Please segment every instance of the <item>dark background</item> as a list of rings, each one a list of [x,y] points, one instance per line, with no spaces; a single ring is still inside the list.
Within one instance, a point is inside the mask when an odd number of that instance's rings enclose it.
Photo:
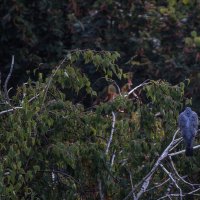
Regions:
[[[193,97],[193,107],[200,112],[199,104],[200,92],[200,23],[200,3],[197,1],[189,1],[185,0],[181,1],[169,0],[152,1],[146,0],[114,0],[116,1],[108,0],[48,0],[35,1],[11,0],[0,0],[0,17],[1,21],[0,26],[0,70],[2,74],[2,84],[4,81],[9,71],[11,60],[11,56],[15,54],[15,64],[12,79],[9,83],[9,87],[19,85],[28,79],[27,71],[36,69],[44,74],[48,74],[49,70],[59,63],[67,53],[67,51],[76,48],[114,51],[118,51],[121,56],[118,64],[126,72],[133,71],[133,84],[136,85],[146,79],[163,79],[175,84],[190,78],[190,84],[186,91],[186,97]],[[95,72],[89,67],[84,71],[92,77]],[[35,78],[32,72],[30,77]]]

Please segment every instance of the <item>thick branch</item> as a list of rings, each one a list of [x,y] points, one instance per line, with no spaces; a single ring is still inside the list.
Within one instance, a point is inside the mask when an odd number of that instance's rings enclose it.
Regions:
[[[6,110],[0,112],[0,115],[2,115],[6,113],[12,112],[17,109],[22,109],[22,107],[14,107],[14,108]]]
[[[170,152],[169,156],[173,156],[185,153],[185,150],[182,150],[177,152],[171,153]],[[198,146],[194,146],[193,149],[196,149],[200,148],[200,145],[196,145]]]
[[[107,144],[106,151],[105,153],[108,154],[111,142],[112,142],[112,140],[115,128],[116,118],[115,114],[113,111],[112,114],[113,118],[112,123],[112,127],[110,136],[109,140]]]

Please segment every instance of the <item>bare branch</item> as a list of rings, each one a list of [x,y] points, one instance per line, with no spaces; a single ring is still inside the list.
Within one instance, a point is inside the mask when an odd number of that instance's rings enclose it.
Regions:
[[[105,151],[106,155],[107,155],[109,151],[110,145],[111,144],[114,132],[115,129],[116,117],[114,112],[112,112],[112,116],[113,118],[112,123],[112,127],[110,137],[108,143],[107,142],[106,153]]]
[[[170,155],[169,157],[172,168],[174,171],[177,177],[183,182],[189,185],[190,187],[191,185],[194,190],[194,186],[200,186],[200,184],[193,184],[187,181],[182,177],[181,177],[176,169],[173,161]]]
[[[102,191],[102,184],[100,179],[98,177],[98,184],[99,190],[100,200],[104,200],[104,195]]]
[[[148,186],[153,174],[155,170],[153,170],[150,175],[146,178],[142,185],[141,189],[140,190],[137,194],[137,196],[136,200],[140,198],[141,195],[145,192],[146,192],[146,190]]]
[[[8,93],[8,89],[7,86],[8,88],[8,83],[11,77],[14,65],[14,58],[15,58],[13,54],[12,56],[12,60],[9,73],[5,81],[4,86],[5,99],[10,105],[10,101]]]
[[[200,190],[200,187],[188,193],[189,194],[193,194],[198,191]]]
[[[6,110],[0,112],[0,115],[2,115],[6,113],[12,112],[18,109],[22,109],[24,107],[14,107],[14,108]]]
[[[175,143],[177,144],[175,145],[171,148],[169,152],[170,152],[176,148],[183,140],[182,136],[180,139],[179,137],[179,142]]]
[[[189,195],[200,196],[200,194],[196,194],[194,193],[200,190],[200,188],[199,188],[195,190],[194,190],[191,192],[182,194],[182,197]],[[159,198],[160,199],[156,199],[159,200],[164,199],[168,197],[168,198],[172,199],[169,197],[180,197],[180,194],[168,194],[164,196]]]
[[[173,156],[185,153],[185,150],[182,150],[177,152],[171,153],[170,152],[169,156]],[[196,145],[198,146],[194,146],[193,149],[196,149],[200,148],[200,145]]]
[[[169,182],[170,178],[167,179],[161,183],[145,191],[147,192],[153,190],[162,186],[168,182]]]
[[[149,79],[145,81],[131,90],[132,91],[127,92],[129,93],[123,96],[126,97],[133,93],[139,88],[149,84]]]
[[[30,103],[31,102],[37,98],[40,94],[37,94],[30,99],[29,100],[28,102]]]
[[[132,176],[130,172],[129,173],[131,185],[132,190],[133,200],[136,200],[136,196],[134,192],[134,188],[132,180]]]
[[[9,97],[8,92],[9,94],[10,89],[8,90],[7,88],[8,82],[11,76],[13,70],[14,62],[14,56],[12,56],[12,61],[10,71],[6,79],[4,86],[5,98],[8,104],[9,103],[10,105]],[[58,65],[55,71],[50,78],[45,88],[41,91],[44,92],[44,93],[43,104],[46,97],[47,93],[47,92],[49,88],[53,78],[56,74],[57,72],[66,60],[68,58],[66,57],[65,57],[60,64],[61,65]],[[17,107],[13,107],[12,109],[5,110],[0,112],[0,115],[2,115],[6,113],[12,112],[17,109],[21,109],[24,107],[18,106]],[[31,98],[28,102],[30,103],[31,102],[39,96],[40,96],[40,94],[36,94],[35,96]]]
[[[147,189],[149,185],[149,183],[154,173],[157,169],[163,160],[167,157],[170,150],[173,146],[177,144],[177,142],[179,142],[181,138],[175,139],[179,131],[179,130],[178,128],[174,135],[171,142],[170,143],[167,147],[163,152],[156,162],[151,170],[135,187],[135,188],[140,187],[138,186],[142,184],[140,191],[137,194],[137,199],[139,199],[141,195],[145,192],[146,192]],[[132,194],[132,190],[124,199],[124,200],[128,199],[128,197]]]
[[[45,99],[46,99],[47,93],[51,84],[52,81],[57,72],[62,66],[67,59],[69,57],[66,56],[56,68],[54,72],[50,77],[48,82],[44,90],[44,93],[42,105],[41,107],[43,107]]]
[[[179,186],[177,182],[173,177],[171,173],[162,165],[164,164],[160,164],[161,168],[165,171],[172,181],[177,188],[179,189],[180,193],[180,200],[182,200],[183,195],[182,194],[182,190]]]
[[[179,152],[169,153],[169,152],[173,150],[182,140],[182,137],[176,139],[176,137],[179,131],[179,128],[175,133],[170,143],[163,152],[156,162],[151,170],[137,185],[133,186],[132,187],[132,191],[123,199],[126,200],[127,200],[136,189],[141,185],[140,189],[136,195],[136,196],[135,200],[138,200],[142,195],[144,193],[154,189],[160,187],[171,179],[172,182],[178,189],[180,193],[178,194],[168,194],[160,198],[160,199],[164,199],[166,198],[170,199],[175,195],[182,199],[183,196],[195,193],[195,192],[200,190],[200,187],[198,188],[196,188],[196,186],[200,186],[200,185],[200,184],[194,184],[187,182],[189,181],[184,180],[184,178],[179,175],[175,167],[172,159],[171,156],[173,156],[181,154],[185,152],[185,150],[177,151]],[[151,188],[147,190],[147,189],[155,171],[157,171],[159,166],[166,172],[169,177],[170,178],[157,186]],[[184,195],[181,188],[176,181],[180,180],[191,187],[196,190],[194,190],[188,193],[184,193]],[[162,161],[169,157],[172,168],[172,169],[174,172],[172,176],[172,174],[171,172],[166,169],[162,163]],[[198,145],[193,148],[196,149],[200,148],[200,145]],[[176,175],[176,179],[175,177],[172,177]]]
[[[115,153],[113,153],[111,158],[111,162],[110,166],[112,167],[114,163],[115,155],[116,157],[116,151],[113,152]]]

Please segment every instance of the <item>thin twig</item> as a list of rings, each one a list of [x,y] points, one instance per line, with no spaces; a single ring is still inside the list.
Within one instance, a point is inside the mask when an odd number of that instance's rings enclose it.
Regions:
[[[196,189],[188,193],[188,194],[192,194],[200,190],[200,187]]]
[[[127,92],[129,93],[123,96],[126,97],[135,92],[135,90],[137,90],[139,88],[149,84],[149,79],[145,81],[131,90],[132,91]]]
[[[9,73],[5,81],[4,86],[5,99],[10,105],[10,101],[8,93],[8,89],[7,86],[8,88],[8,83],[11,77],[14,65],[14,62],[15,58],[14,60],[15,56],[13,54],[12,56],[12,60]]]
[[[168,198],[171,197],[180,197],[180,194],[168,194],[164,196],[159,198],[160,199],[156,199],[159,200],[164,199],[168,197]],[[200,188],[199,188],[195,190],[194,190],[191,192],[182,194],[182,198],[183,197],[187,195],[191,195],[200,196],[200,194],[193,194],[196,192],[200,190]]]
[[[162,186],[170,180],[170,178],[167,179],[161,183],[145,191],[147,192],[153,190]]]
[[[170,192],[174,186],[174,183],[172,182],[170,182],[166,190],[166,195],[169,195]]]
[[[36,95],[32,97],[32,98],[28,100],[29,103],[36,99],[40,94],[36,94]]]
[[[167,197],[171,200],[173,199],[168,195]]]
[[[44,94],[42,104],[41,108],[42,107],[43,107],[45,99],[46,99],[47,93],[51,84],[52,81],[57,72],[61,67],[67,59],[67,55],[56,68],[54,72],[50,77],[46,86],[44,90]]]

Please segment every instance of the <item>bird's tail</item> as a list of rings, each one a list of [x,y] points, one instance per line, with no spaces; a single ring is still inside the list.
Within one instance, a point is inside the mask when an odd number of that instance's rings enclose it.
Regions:
[[[185,155],[188,156],[193,156],[193,147],[187,146],[186,148]]]

